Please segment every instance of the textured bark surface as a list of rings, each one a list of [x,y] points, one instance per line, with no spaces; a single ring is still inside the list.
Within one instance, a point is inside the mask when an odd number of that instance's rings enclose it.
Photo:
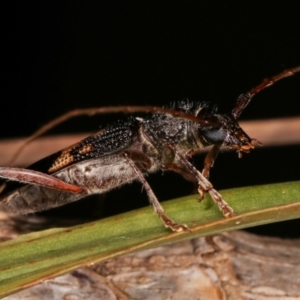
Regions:
[[[300,299],[300,240],[286,240],[275,238],[261,237],[241,231],[237,231],[206,238],[201,238],[162,247],[118,258],[64,275],[54,279],[46,281],[38,285],[5,298],[10,300],[21,299],[101,299],[105,300],[122,299],[170,299],[233,300],[237,299],[288,300]],[[9,239],[18,234],[16,230],[12,232],[8,221],[2,218],[6,226],[0,231],[2,240]],[[23,231],[27,230],[23,226]]]

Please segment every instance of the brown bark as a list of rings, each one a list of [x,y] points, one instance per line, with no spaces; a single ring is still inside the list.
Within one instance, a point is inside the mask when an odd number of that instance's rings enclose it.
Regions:
[[[46,281],[38,285],[5,298],[9,300],[22,299],[100,299],[104,300],[121,299],[190,299],[213,300],[252,300],[256,299],[267,300],[293,300],[300,299],[300,240],[291,240],[258,236],[241,231],[236,231],[205,238],[200,238],[145,251],[117,258]],[[0,233],[3,239],[15,237],[18,233],[13,221],[6,218],[2,215],[2,222]],[[39,222],[37,218],[31,222],[36,227]],[[31,231],[30,226],[26,229],[22,226],[23,231]]]

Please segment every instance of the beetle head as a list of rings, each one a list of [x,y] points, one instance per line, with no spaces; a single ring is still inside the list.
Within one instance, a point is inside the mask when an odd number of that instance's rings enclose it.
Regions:
[[[204,118],[207,122],[208,126],[200,126],[197,131],[198,131],[198,136],[201,141],[205,146],[210,145],[221,145],[225,148],[230,149],[235,149],[237,152],[239,157],[241,157],[243,153],[249,153],[252,148],[253,150],[255,142],[260,145],[260,142],[255,139],[250,138],[239,125],[237,121],[230,115],[213,114],[209,116],[204,116]]]

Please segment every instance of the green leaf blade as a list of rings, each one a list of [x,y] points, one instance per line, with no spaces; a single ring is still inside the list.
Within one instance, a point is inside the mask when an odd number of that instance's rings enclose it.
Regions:
[[[53,229],[22,236],[14,240],[2,243],[0,247],[0,296],[4,296],[35,284],[43,280],[57,276],[90,264],[106,260],[113,257],[177,241],[205,235],[211,235],[223,231],[227,231],[300,217],[300,182],[289,182],[277,184],[240,188],[222,191],[223,196],[235,210],[236,216],[225,220],[216,206],[198,202],[199,195],[195,195],[165,202],[163,203],[166,213],[179,223],[187,224],[191,228],[191,232],[174,233],[165,228],[153,212],[152,208],[148,207],[94,222],[69,228]]]

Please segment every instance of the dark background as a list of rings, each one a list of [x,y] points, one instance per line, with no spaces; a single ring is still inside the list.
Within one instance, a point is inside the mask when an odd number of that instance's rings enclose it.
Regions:
[[[27,136],[43,124],[55,117],[74,108],[124,104],[138,104],[161,105],[188,97],[192,100],[208,101],[217,104],[222,112],[230,111],[238,95],[249,90],[266,77],[277,74],[286,68],[300,65],[300,25],[298,8],[285,1],[273,1],[265,5],[252,2],[225,1],[58,1],[13,2],[2,8],[4,14],[2,27],[3,71],[0,129],[0,138]],[[212,181],[217,189],[294,180],[300,179],[299,164],[300,145],[257,149],[239,160],[235,153],[225,153],[219,156],[211,177]],[[298,75],[283,81],[258,95],[242,115],[242,119],[256,119],[295,116],[299,116],[300,91]],[[108,214],[147,205],[147,198],[141,195],[139,184],[134,184],[108,194],[103,210]],[[175,174],[153,175],[148,179],[160,200],[182,196],[189,193],[191,185]],[[99,116],[92,118],[79,118],[55,129],[52,133],[94,131],[101,125],[103,126],[118,116]],[[299,220],[256,228],[256,231],[270,235],[295,236],[299,234]],[[195,164],[201,169],[204,156],[195,159]],[[90,215],[89,204],[79,204],[87,206],[84,214]],[[69,214],[71,209],[66,209],[65,214]]]

